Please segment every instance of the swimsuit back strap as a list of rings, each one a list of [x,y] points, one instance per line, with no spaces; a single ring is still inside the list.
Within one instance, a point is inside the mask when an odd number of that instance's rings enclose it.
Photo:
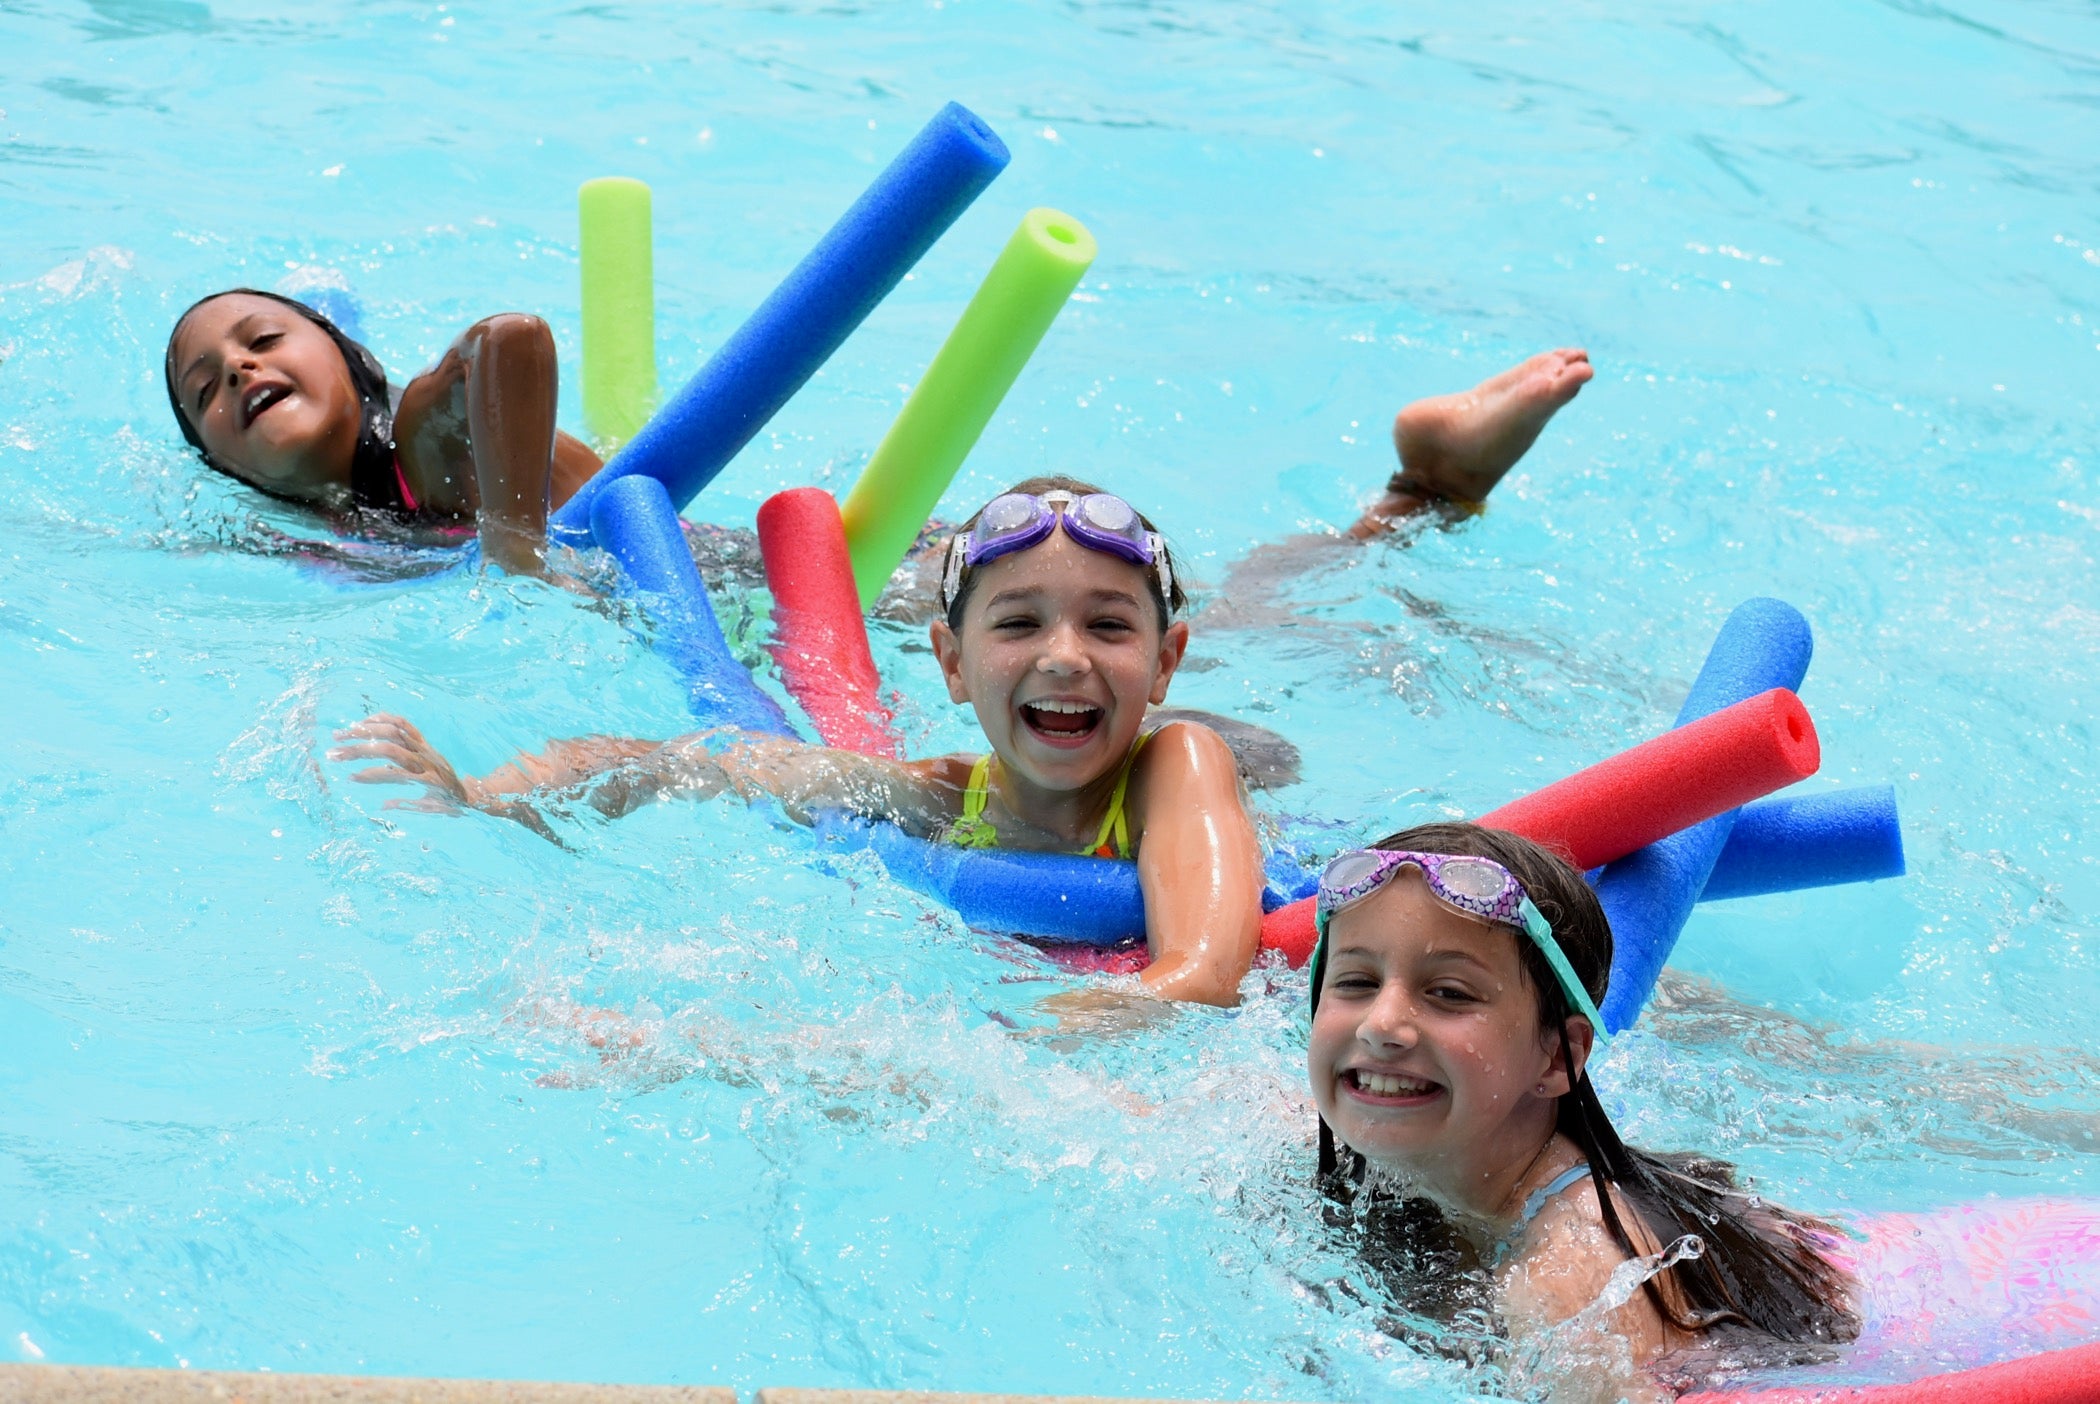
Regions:
[[[1590,1174],[1590,1166],[1585,1162],[1579,1162],[1557,1175],[1549,1182],[1528,1196],[1521,1211],[1517,1227],[1521,1229],[1532,1221],[1552,1198]]]

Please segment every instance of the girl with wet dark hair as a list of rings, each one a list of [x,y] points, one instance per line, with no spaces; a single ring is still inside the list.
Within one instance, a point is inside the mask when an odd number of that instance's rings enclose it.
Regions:
[[[1320,1120],[1321,1178],[1337,1196],[1367,1210],[1382,1198],[1392,1209],[1370,1216],[1408,1243],[1381,1250],[1447,1276],[1455,1264],[1479,1267],[1490,1286],[1485,1306],[1512,1338],[1544,1336],[1555,1343],[1555,1398],[1668,1398],[1651,1371],[1667,1357],[1727,1338],[1823,1349],[1858,1335],[1854,1280],[1825,1254],[1840,1241],[1833,1226],[1764,1202],[1739,1187],[1732,1166],[1704,1154],[1656,1154],[1624,1145],[1587,1076],[1612,957],[1612,935],[1598,899],[1575,869],[1533,842],[1472,824],[1421,825],[1335,858],[1322,876],[1317,905],[1309,1069]]]
[[[591,449],[555,429],[557,370],[552,336],[543,320],[518,313],[486,318],[470,327],[431,369],[409,380],[395,399],[379,360],[322,314],[292,299],[249,288],[208,296],[185,311],[171,333],[164,361],[165,382],[179,428],[207,465],[275,497],[332,514],[364,513],[401,526],[479,531],[487,559],[509,570],[537,573],[544,568],[545,518],[600,467]]]

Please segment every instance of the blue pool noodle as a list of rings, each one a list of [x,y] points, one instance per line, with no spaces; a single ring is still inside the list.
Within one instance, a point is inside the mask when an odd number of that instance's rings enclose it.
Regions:
[[[1660,841],[1605,867],[1594,882],[1614,936],[1614,957],[1607,992],[1600,1011],[1610,1032],[1620,1032],[1634,1024],[1733,830],[1737,812],[1731,811]],[[1679,727],[1774,688],[1799,689],[1814,649],[1811,631],[1803,615],[1777,599],[1754,598],[1737,607],[1725,623],[1675,720]]]
[[[829,814],[818,827],[826,842],[874,851],[896,881],[945,904],[973,928],[1022,933],[1065,944],[1112,946],[1142,938],[1145,930],[1142,889],[1134,862],[1055,854],[967,850],[915,838],[889,823]],[[687,683],[689,705],[703,726],[732,726],[763,734],[795,736],[785,715],[729,650],[688,550],[668,491],[652,478],[632,477],[607,487],[594,508],[593,532],[624,567],[628,588],[649,600],[658,621],[658,650]],[[1708,883],[1705,897],[1734,896],[1885,876],[1902,869],[1891,794],[1883,788],[1771,800],[1747,807],[1714,868],[1725,892]],[[1313,877],[1276,854],[1270,864],[1264,910],[1305,895]],[[1737,613],[1714,650],[1743,652]],[[1753,671],[1726,684],[1763,691]],[[1639,931],[1621,904],[1612,921]],[[1761,631],[1769,645],[1777,631],[1767,619]]]
[[[1902,876],[1905,862],[1894,791],[1889,785],[1779,796],[1742,809],[1699,899],[1710,901]]]
[[[628,587],[650,601],[659,626],[657,649],[687,683],[689,707],[705,727],[734,727],[767,734],[793,736],[793,730],[779,706],[757,687],[744,665],[731,653],[708,600],[667,489],[654,478],[632,476],[609,485],[595,500],[591,520],[593,535],[622,565]]]
[[[967,850],[910,836],[892,824],[830,815],[821,827],[826,840],[873,851],[894,880],[950,907],[972,928],[1029,935],[1058,944],[1110,947],[1145,938],[1145,917],[1142,893],[1135,863],[1059,854]]]
[[[833,816],[820,825],[827,842],[875,851],[893,879],[954,909],[972,928],[1023,933],[1050,943],[1111,947],[1144,937],[1142,888],[1133,862],[1042,853],[968,850],[911,837],[890,824]],[[1761,801],[1742,809],[1700,901],[1778,892],[1899,875],[1903,868],[1892,793],[1886,786]],[[1263,903],[1265,912],[1313,893],[1318,878],[1280,851],[1268,859]]]
[[[641,474],[662,482],[681,511],[804,384],[1003,169],[1011,158],[1003,142],[982,120],[952,101],[927,124],[753,314],[725,341],[686,385],[550,520],[550,531],[573,544],[590,529],[596,498],[612,481]]]

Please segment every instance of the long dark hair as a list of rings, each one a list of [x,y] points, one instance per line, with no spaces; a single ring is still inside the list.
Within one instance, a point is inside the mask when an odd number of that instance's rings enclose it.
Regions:
[[[1717,1158],[1695,1153],[1655,1153],[1628,1147],[1614,1129],[1585,1070],[1558,1101],[1557,1126],[1585,1155],[1606,1229],[1628,1257],[1647,1256],[1686,1235],[1698,1236],[1705,1248],[1648,1279],[1643,1289],[1663,1319],[1680,1330],[1701,1331],[1723,1323],[1739,1323],[1782,1342],[1824,1343],[1854,1339],[1860,1330],[1847,1275],[1816,1251],[1816,1240],[1839,1232],[1823,1221],[1764,1203],[1739,1189],[1735,1168]],[[1516,835],[1465,823],[1434,823],[1406,829],[1376,842],[1373,848],[1484,857],[1499,863],[1516,877],[1553,930],[1553,937],[1593,1000],[1602,1004],[1610,972],[1614,941],[1602,906],[1579,872],[1552,852]],[[1574,1013],[1543,952],[1527,939],[1517,939],[1522,969],[1538,1002],[1541,1027],[1557,1030],[1566,1066],[1574,1066],[1566,1025]],[[1322,1181],[1330,1186],[1360,1183],[1366,1166],[1352,1151],[1345,1166],[1323,1118],[1319,1128]],[[1622,1195],[1650,1242],[1637,1242],[1617,1207]],[[1314,1003],[1326,973],[1324,941],[1311,974]]]
[[[1013,494],[1038,495],[1057,490],[1071,493],[1075,498],[1107,490],[1065,475],[1047,475],[1027,478],[1004,489],[998,496]],[[1148,579],[1163,631],[1174,615],[1186,607],[1188,602],[1177,569],[1171,572],[1173,582],[1171,591],[1163,593],[1159,587],[1159,571],[1148,572]],[[962,574],[953,599],[947,602],[946,619],[951,629],[960,631],[964,608],[975,587],[976,571],[966,568]],[[966,536],[984,512],[982,507],[957,528],[957,535]],[[1158,534],[1158,527],[1133,505],[1137,518],[1147,531]]]
[[[181,402],[174,359],[175,336],[189,315],[206,303],[230,295],[252,296],[283,305],[319,327],[333,342],[343,358],[360,405],[360,431],[353,457],[349,485],[355,506],[407,515],[409,510],[396,475],[392,404],[385,370],[375,355],[316,309],[285,295],[240,286],[217,292],[196,301],[175,320],[164,355],[164,380],[172,411],[185,440],[208,467],[268,495],[304,506],[314,505],[237,474],[211,456]]]

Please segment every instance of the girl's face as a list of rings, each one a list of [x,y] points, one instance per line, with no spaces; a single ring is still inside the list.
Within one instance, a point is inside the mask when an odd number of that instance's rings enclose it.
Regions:
[[[1329,924],[1327,965],[1310,1038],[1310,1076],[1317,1108],[1340,1140],[1382,1168],[1410,1175],[1463,1206],[1494,1213],[1494,1188],[1521,1174],[1554,1126],[1557,1099],[1571,1086],[1556,1034],[1542,1026],[1537,994],[1523,972],[1518,952],[1519,933],[1460,913],[1435,898],[1418,872],[1404,868],[1367,898],[1336,913]],[[1577,1020],[1570,1032],[1578,1064],[1587,1051],[1586,1026]]]
[[[174,382],[182,410],[213,460],[245,480],[293,498],[332,506],[343,497],[361,428],[362,408],[341,351],[320,327],[294,310],[264,298],[229,293],[194,308],[177,328],[171,344]]]
[[[1134,743],[1147,706],[1162,701],[1189,637],[1185,622],[1160,630],[1148,572],[1137,565],[1076,544],[1059,529],[1037,545],[980,566],[957,633],[941,620],[932,625],[932,640],[953,700],[971,704],[989,742],[1011,775],[1028,785],[1055,791],[1079,790],[1118,768]]]

